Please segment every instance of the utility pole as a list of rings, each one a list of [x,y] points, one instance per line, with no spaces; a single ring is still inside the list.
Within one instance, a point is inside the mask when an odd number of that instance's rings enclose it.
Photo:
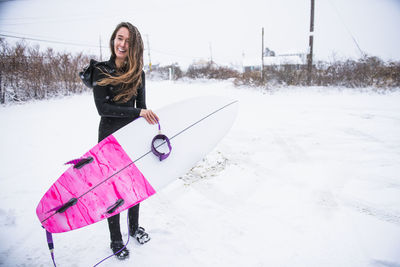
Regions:
[[[242,71],[244,74],[245,70],[244,62],[245,60],[245,52],[243,49],[242,54]]]
[[[210,65],[214,64],[213,63],[212,49],[212,45],[210,41],[209,45],[210,53]]]
[[[3,104],[5,103],[5,89],[3,92],[2,81],[2,73],[3,65],[1,69],[0,67],[0,103]]]
[[[150,49],[149,38],[148,34],[146,34],[147,44],[148,51],[149,65],[149,71],[152,71],[152,65],[151,60]]]
[[[104,61],[102,59],[102,49],[101,38],[101,34],[99,37],[99,41],[100,55],[100,61]]]
[[[314,12],[315,0],[311,0],[311,5],[310,24],[309,43],[309,52],[307,60],[308,66],[307,65],[308,72],[307,81],[308,85],[311,85],[312,68],[313,58],[313,42],[314,24]]]
[[[262,45],[261,58],[262,62],[261,67],[261,80],[263,83],[264,79],[264,27],[262,27]]]
[[[3,104],[5,103],[5,88],[3,91],[2,80],[2,74],[4,67],[3,63],[6,59],[5,54],[4,56],[4,60],[0,60],[0,103]]]

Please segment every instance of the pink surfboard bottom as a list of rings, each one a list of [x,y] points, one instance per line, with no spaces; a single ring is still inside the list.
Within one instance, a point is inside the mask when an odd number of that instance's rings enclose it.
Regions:
[[[37,206],[36,213],[44,228],[51,233],[58,233],[65,232],[83,227],[94,223],[112,216],[137,204],[155,193],[154,189],[135,165],[112,134],[99,143],[83,156],[82,158],[93,157],[93,161],[79,169],[74,169],[72,166],[62,174],[60,178],[55,182],[45,194]],[[61,206],[72,198],[79,198],[76,204],[62,213],[55,213],[54,209]],[[106,211],[120,199],[124,199],[124,204],[120,206],[111,214]]]

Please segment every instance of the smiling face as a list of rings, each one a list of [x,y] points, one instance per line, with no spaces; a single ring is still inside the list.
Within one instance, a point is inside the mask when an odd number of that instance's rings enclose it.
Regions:
[[[121,27],[117,32],[114,41],[114,50],[116,57],[116,63],[123,63],[127,57],[129,52],[129,38],[130,38],[129,34],[129,30],[125,27]]]

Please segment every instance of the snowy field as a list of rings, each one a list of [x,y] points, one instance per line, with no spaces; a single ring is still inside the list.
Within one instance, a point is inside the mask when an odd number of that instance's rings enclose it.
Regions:
[[[147,81],[147,104],[154,110],[164,105],[193,96],[202,95],[227,95],[240,101],[239,115],[232,129],[215,150],[187,174],[154,196],[142,203],[140,221],[153,239],[142,247],[133,240],[127,245],[131,253],[129,260],[110,259],[100,266],[176,266],[215,267],[264,266],[373,266],[400,267],[400,93],[385,94],[321,88],[289,88],[267,93],[249,88],[236,88],[228,82],[191,82]],[[80,156],[96,143],[99,118],[91,94],[76,96],[5,107],[0,107],[0,162],[0,266],[52,266],[44,232],[35,214],[36,205],[45,192],[67,167],[62,163]],[[110,254],[108,229],[106,220],[93,225],[66,233],[54,235],[56,263],[60,266],[91,266]],[[126,211],[120,219],[125,242],[127,238]]]

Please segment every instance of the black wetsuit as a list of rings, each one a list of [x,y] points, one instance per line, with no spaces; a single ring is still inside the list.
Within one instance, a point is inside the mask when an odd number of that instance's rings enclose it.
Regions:
[[[119,86],[110,86],[112,85],[100,86],[95,83],[93,89],[94,95],[94,99],[98,112],[101,117],[99,128],[98,142],[139,117],[141,109],[146,109],[145,92],[145,75],[142,71],[142,82],[138,90],[137,95],[125,103],[117,103],[112,100],[117,93]],[[98,81],[105,77],[102,71],[116,76],[116,67],[114,58],[111,57],[109,61],[101,62],[97,64],[97,68],[93,69],[93,81]],[[118,214],[107,219],[110,231],[110,235],[111,241],[122,241],[122,237],[120,229],[120,215]],[[129,224],[130,232],[133,234],[138,227],[139,211],[139,204],[136,205],[128,210]],[[101,72],[98,68],[102,70]]]

